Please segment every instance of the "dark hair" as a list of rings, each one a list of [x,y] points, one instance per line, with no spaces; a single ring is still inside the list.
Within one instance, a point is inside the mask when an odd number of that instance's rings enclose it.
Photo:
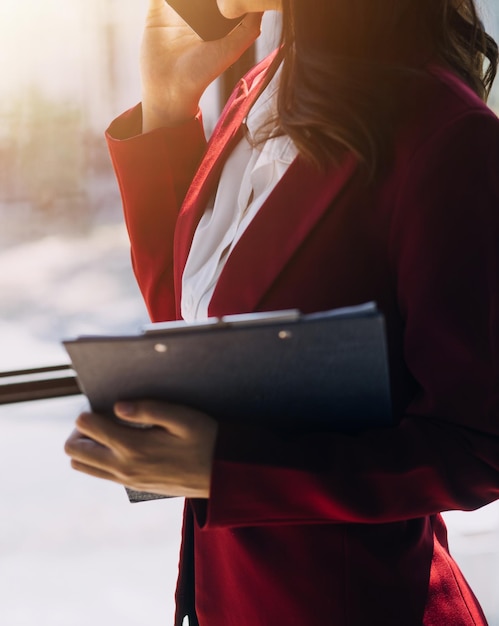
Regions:
[[[497,44],[485,31],[473,0],[311,0],[283,0],[283,23],[282,46],[284,58],[278,98],[277,133],[291,136],[301,155],[319,166],[338,161],[346,151],[354,153],[371,178],[387,162],[393,130],[400,107],[404,84],[413,72],[422,72],[429,61],[443,64],[465,81],[482,99],[486,100],[496,73],[498,58]]]

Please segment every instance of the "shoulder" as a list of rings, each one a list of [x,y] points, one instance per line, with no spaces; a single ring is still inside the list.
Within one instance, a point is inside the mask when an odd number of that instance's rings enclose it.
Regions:
[[[417,79],[411,87],[409,101],[396,136],[394,167],[390,169],[384,182],[393,201],[394,219],[403,231],[417,231],[416,224],[446,233],[450,227],[469,234],[478,229],[497,232],[499,217],[499,120],[495,113],[458,78],[446,70],[437,69]],[[483,233],[473,239],[480,242]]]
[[[438,103],[447,107],[447,115],[454,113],[461,114],[473,111],[482,113],[491,116],[497,120],[497,116],[493,112],[473,90],[458,76],[450,70],[438,65],[431,65],[427,71],[429,79],[426,87],[433,95]],[[444,112],[441,108],[438,112],[442,113]]]
[[[487,119],[490,126],[499,128],[499,120],[497,116],[477,94],[459,77],[449,70],[437,65],[431,65],[426,72],[414,78],[408,90],[408,96],[406,100],[408,117],[407,121],[427,130],[423,136],[442,128],[456,120],[466,117],[473,119]]]
[[[419,75],[413,79],[408,89],[396,137],[396,158],[399,165],[412,165],[416,162],[436,165],[440,159],[458,169],[458,164],[477,160],[488,165],[492,162],[499,165],[499,118],[462,80],[451,72],[441,67],[432,67],[423,75]]]

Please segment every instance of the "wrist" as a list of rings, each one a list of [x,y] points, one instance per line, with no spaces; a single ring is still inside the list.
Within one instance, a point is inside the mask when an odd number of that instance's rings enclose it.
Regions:
[[[144,133],[152,131],[158,128],[173,127],[179,126],[194,119],[198,113],[199,109],[198,103],[188,106],[184,106],[180,107],[159,109],[156,107],[151,107],[148,103],[143,101],[142,104],[142,132]]]

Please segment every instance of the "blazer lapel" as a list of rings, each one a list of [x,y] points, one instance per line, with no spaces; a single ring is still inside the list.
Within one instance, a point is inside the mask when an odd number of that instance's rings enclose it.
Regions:
[[[259,87],[266,76],[266,70],[272,61],[275,55],[271,55],[256,67],[246,78],[241,80],[227,104],[219,122],[213,132],[203,159],[191,184],[178,216],[174,238],[174,251],[175,265],[174,276],[177,307],[177,314],[180,315],[180,304],[182,275],[189,252],[196,227],[210,199],[216,188],[224,163],[234,146],[242,136],[242,123],[259,91]]]
[[[253,220],[232,252],[220,277],[209,307],[209,314],[213,316],[256,311],[259,302],[302,243],[321,218],[339,198],[356,170],[357,160],[349,154],[341,166],[330,167],[327,172],[319,172],[297,157]]]
[[[232,313],[253,311],[289,260],[324,214],[339,196],[356,169],[355,157],[347,157],[342,165],[329,168],[325,173],[308,166],[300,157],[295,160],[251,223],[232,252],[220,277],[209,308],[210,315],[220,315]],[[225,160],[235,144],[240,139],[242,123],[259,91],[259,87],[266,76],[266,70],[275,57],[275,53],[259,64],[246,78],[242,79],[228,103],[212,135],[205,155],[190,187],[178,216],[174,240],[174,253],[175,263],[174,274],[177,314],[180,318],[180,310],[182,277],[196,227],[217,185]]]

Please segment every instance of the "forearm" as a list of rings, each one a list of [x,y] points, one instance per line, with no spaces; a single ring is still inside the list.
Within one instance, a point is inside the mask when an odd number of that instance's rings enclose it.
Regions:
[[[211,526],[237,526],[274,524],[361,523],[381,523],[411,519],[451,509],[471,510],[494,500],[499,495],[499,439],[453,427],[441,422],[408,417],[396,428],[370,432],[355,436],[336,434],[322,434],[283,439],[265,430],[221,427],[212,477],[207,523]]]
[[[112,123],[106,134],[109,150],[120,189],[126,223],[130,239],[133,265],[137,280],[153,320],[172,318],[176,314],[173,299],[173,239],[176,221],[181,204],[206,147],[206,143],[200,114],[185,124],[172,128],[162,128],[149,133],[141,133],[141,107],[137,106],[120,117]]]

